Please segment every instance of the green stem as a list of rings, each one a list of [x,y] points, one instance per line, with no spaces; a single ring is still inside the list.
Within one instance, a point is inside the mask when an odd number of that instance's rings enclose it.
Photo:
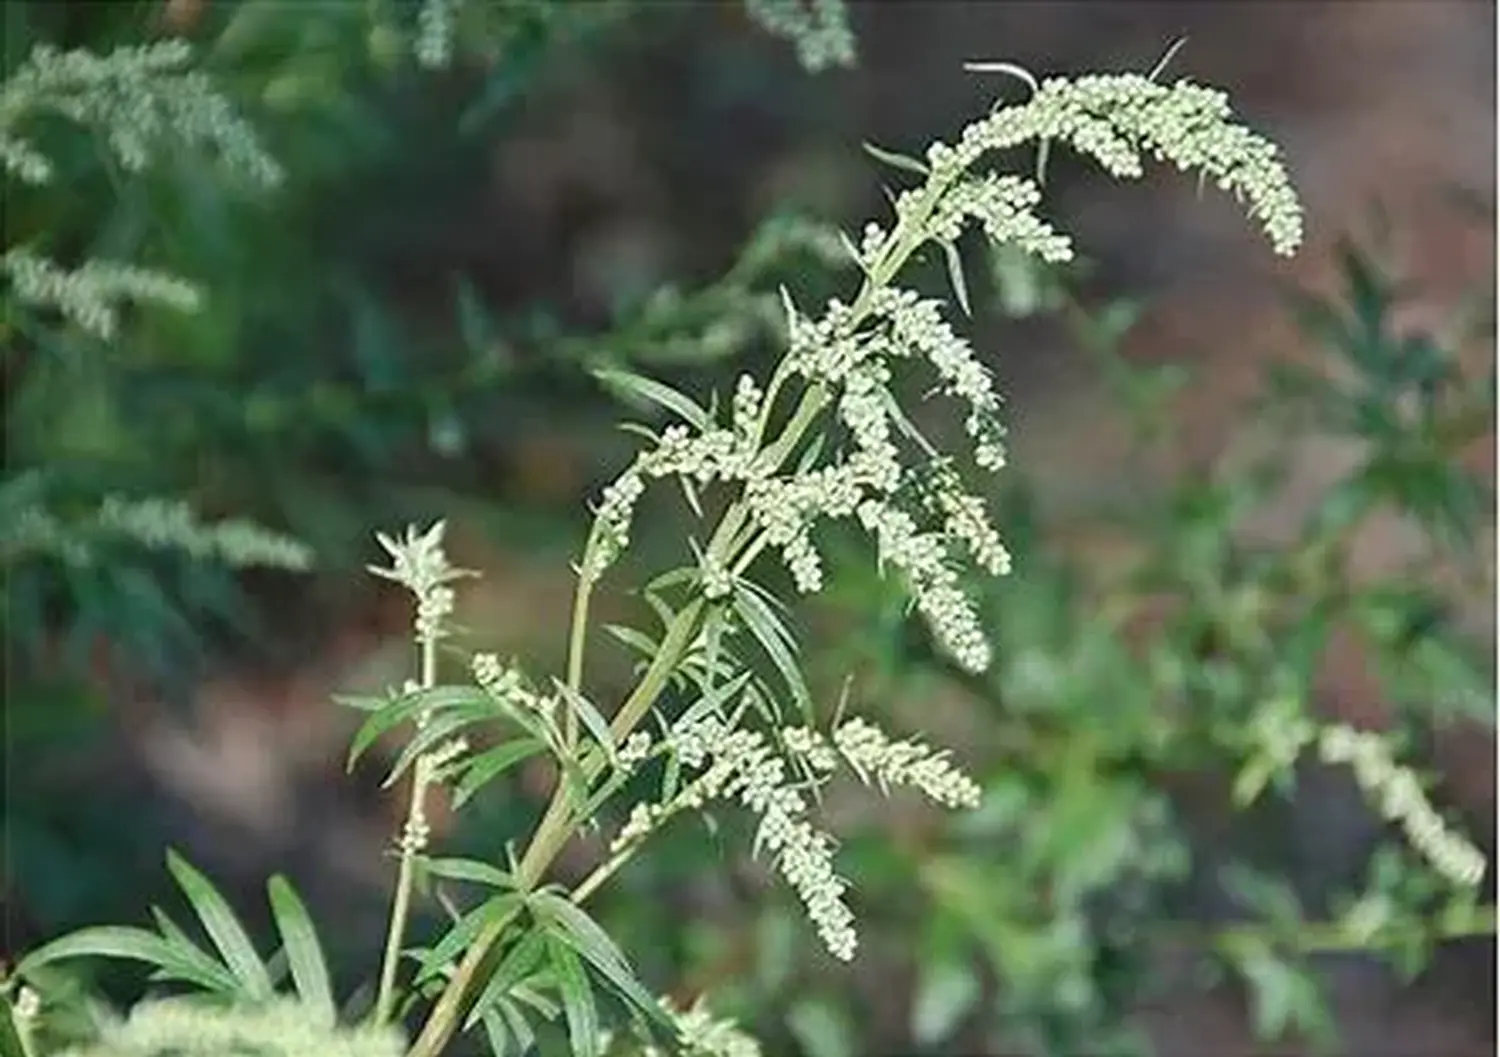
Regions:
[[[489,953],[509,926],[513,914],[487,925],[474,939],[448,983],[407,1057],[436,1057],[456,1029],[463,999]],[[696,599],[676,616],[652,664],[611,723],[611,732],[618,742],[628,735],[659,696],[687,648],[704,603]],[[559,782],[517,870],[518,881],[523,890],[534,886],[577,828],[569,822],[569,806],[565,787]],[[595,767],[586,769],[588,778],[603,765],[601,757]]]
[[[383,958],[379,987],[374,1012],[375,1022],[381,1024],[389,1022],[393,1009],[396,973],[408,918],[414,881],[416,847],[411,839],[416,822],[422,817],[426,791],[431,778],[429,756],[423,755],[415,763],[406,819],[403,825],[399,867]],[[436,683],[436,639],[425,635],[421,640],[421,686],[430,690]]]

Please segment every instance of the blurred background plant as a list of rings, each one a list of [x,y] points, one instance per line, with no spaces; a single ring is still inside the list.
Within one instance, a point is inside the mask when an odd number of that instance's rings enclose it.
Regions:
[[[6,957],[77,924],[132,918],[164,889],[159,847],[214,827],[149,809],[141,778],[99,777],[99,746],[155,722],[158,701],[191,716],[207,673],[309,666],[375,606],[360,574],[370,525],[449,514],[486,554],[510,553],[517,605],[539,626],[528,567],[566,560],[584,523],[577,504],[618,462],[611,401],[583,368],[632,361],[694,386],[761,356],[780,325],[776,281],[844,258],[835,239],[802,217],[855,215],[814,161],[773,197],[790,211],[757,228],[760,210],[726,173],[796,109],[780,71],[734,35],[698,66],[684,45],[705,23],[742,15],[620,3],[425,4],[453,12],[452,33],[410,4],[171,3],[5,5],[7,80],[39,41],[103,51],[156,32],[185,36],[286,174],[277,188],[250,193],[211,158],[177,151],[134,174],[67,127],[35,133],[69,189],[8,187],[4,248],[35,247],[59,260],[123,259],[185,278],[202,294],[198,311],[126,307],[108,346],[29,308],[13,266],[4,321],[7,790]],[[1226,977],[1242,988],[1256,1035],[1330,1041],[1334,1017],[1314,981],[1347,951],[1386,952],[1409,974],[1426,965],[1437,941],[1492,932],[1487,909],[1451,891],[1358,797],[1350,769],[1321,765],[1305,735],[1326,699],[1321,665],[1346,637],[1362,644],[1399,758],[1426,762],[1444,723],[1493,724],[1493,659],[1454,627],[1455,592],[1491,593],[1492,502],[1455,454],[1493,430],[1494,376],[1463,371],[1460,347],[1492,338],[1493,307],[1445,332],[1407,333],[1391,263],[1350,247],[1337,298],[1292,298],[1288,310],[1324,355],[1270,371],[1237,455],[1184,464],[1174,411],[1196,382],[1175,365],[1142,367],[1118,354],[1142,307],[1101,296],[1109,271],[1062,274],[1002,255],[973,292],[981,320],[1060,321],[1131,427],[1134,472],[1107,493],[1107,508],[1057,514],[1043,498],[1054,467],[1018,461],[1000,505],[1016,571],[988,596],[1001,662],[983,683],[948,670],[901,612],[899,595],[854,561],[836,561],[835,594],[805,614],[822,632],[809,657],[830,700],[848,680],[863,705],[953,746],[987,788],[981,812],[952,826],[898,804],[899,851],[854,837],[845,851],[867,925],[859,976],[829,968],[757,868],[720,868],[719,840],[684,831],[627,874],[598,912],[643,971],[686,1002],[706,990],[774,1053],[1124,1053]],[[727,133],[691,126],[692,146],[623,132],[627,114],[660,105],[666,89],[633,68],[671,65],[741,120]],[[246,518],[300,541],[317,559],[314,577],[227,576],[202,521]],[[1266,532],[1255,517],[1298,488],[1296,429],[1351,438],[1355,462],[1291,531]],[[368,872],[310,895],[352,921],[331,946],[335,977],[368,960],[382,894]],[[1430,549],[1373,581],[1356,569],[1360,526],[1386,509],[1420,526]],[[527,817],[525,772],[444,839],[458,851]],[[613,165],[557,161],[535,130],[550,120],[584,143],[614,142]],[[672,202],[641,191],[638,153],[652,153]],[[749,3],[743,9],[774,30],[801,4]],[[811,66],[842,53],[836,36],[792,53]],[[256,879],[229,894],[261,929]],[[314,855],[295,841],[272,853],[306,872]],[[870,806],[830,802],[847,834]],[[614,109],[578,88],[616,78]],[[548,655],[526,626],[507,645]],[[1068,165],[1054,165],[1053,185],[1077,186]],[[671,236],[644,234],[640,205]],[[121,507],[162,495],[190,505]]]

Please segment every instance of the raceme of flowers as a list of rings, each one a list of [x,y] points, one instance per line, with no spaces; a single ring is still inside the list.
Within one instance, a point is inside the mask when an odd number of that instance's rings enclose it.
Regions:
[[[27,506],[14,515],[7,537],[0,547],[0,556],[10,557],[27,552],[53,553],[73,565],[88,566],[96,560],[94,544],[116,539],[159,551],[174,551],[196,560],[214,560],[232,567],[262,566],[297,571],[311,567],[312,553],[302,543],[239,519],[204,523],[186,503],[157,497],[138,499],[108,496],[95,513],[76,521],[67,521],[37,506]]]
[[[0,257],[0,270],[9,279],[13,295],[24,304],[52,309],[83,329],[106,341],[114,337],[118,327],[118,307],[125,302],[162,305],[189,313],[198,309],[202,301],[197,287],[176,276],[121,262],[90,260],[75,269],[67,269],[22,247],[15,247]]]
[[[1448,828],[1426,797],[1414,772],[1396,763],[1384,738],[1375,733],[1358,731],[1343,724],[1321,729],[1318,741],[1319,756],[1325,763],[1349,764],[1361,789],[1375,800],[1378,810],[1387,820],[1399,823],[1411,844],[1441,875],[1459,886],[1471,887],[1480,883],[1486,871],[1486,862],[1482,853],[1458,833]]]
[[[965,129],[955,145],[939,143],[928,149],[924,183],[896,197],[894,229],[868,224],[856,252],[867,280],[853,304],[833,298],[818,316],[805,315],[787,298],[789,349],[767,394],[753,378],[739,379],[727,423],[673,424],[604,491],[580,574],[596,581],[629,544],[633,509],[650,480],[676,476],[697,485],[735,483],[765,544],[777,548],[799,592],[814,593],[823,586],[822,564],[811,532],[824,519],[854,518],[873,537],[881,563],[899,570],[937,642],[966,670],[984,670],[992,653],[974,604],[959,585],[966,560],[993,576],[1007,572],[1011,560],[980,499],[963,491],[954,457],[938,451],[912,427],[893,388],[898,364],[919,363],[935,376],[939,391],[963,405],[969,457],[981,470],[1000,470],[1006,458],[1000,403],[989,368],[944,318],[944,304],[892,283],[914,251],[928,241],[950,246],[974,222],[991,241],[1059,262],[1072,256],[1070,241],[1034,213],[1042,198],[1039,183],[1019,176],[971,172],[984,155],[1028,143],[1062,143],[1092,157],[1117,178],[1140,177],[1143,154],[1194,171],[1246,202],[1278,253],[1291,254],[1302,241],[1301,209],[1272,143],[1233,122],[1225,94],[1183,81],[1166,87],[1138,74],[1045,80],[1025,104],[1001,107]],[[831,457],[786,473],[781,466],[811,426],[796,413],[782,438],[765,439],[773,408],[790,381],[802,383],[801,409],[825,410],[824,439],[843,438]],[[710,598],[730,594],[736,569],[709,555],[701,573]],[[925,502],[907,502],[914,483]]]
[[[39,185],[53,178],[51,161],[18,132],[18,125],[34,115],[53,114],[96,129],[127,171],[144,170],[157,148],[177,146],[211,150],[229,170],[257,184],[272,188],[284,179],[280,166],[265,152],[253,130],[203,72],[189,69],[193,51],[185,41],[170,40],[138,47],[120,47],[101,57],[85,50],[61,52],[46,44],[36,46],[28,57],[0,86],[0,166],[25,182]]]
[[[853,916],[843,898],[847,885],[833,867],[834,839],[808,822],[808,788],[794,778],[789,763],[802,762],[814,775],[827,777],[836,767],[839,754],[862,781],[877,783],[884,791],[904,787],[916,789],[938,804],[952,808],[971,808],[979,804],[980,788],[948,759],[947,754],[913,740],[894,741],[872,724],[856,717],[841,725],[829,738],[805,726],[781,731],[780,745],[761,732],[744,729],[720,715],[708,714],[683,720],[672,727],[668,740],[684,768],[701,772],[671,803],[637,803],[611,846],[616,854],[646,838],[663,821],[681,811],[695,809],[714,799],[737,800],[761,818],[753,844],[772,853],[776,869],[797,893],[827,949],[842,961],[852,959],[857,943]]]

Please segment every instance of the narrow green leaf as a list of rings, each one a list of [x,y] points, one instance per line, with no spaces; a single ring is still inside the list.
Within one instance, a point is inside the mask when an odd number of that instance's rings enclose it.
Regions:
[[[0,1016],[0,1054],[4,1054],[8,1057],[23,1057],[29,1052],[22,1040],[22,1029],[17,1022],[19,1018],[15,1011],[11,995],[7,992],[0,996],[0,1005],[3,1005],[3,1016]],[[26,1029],[29,1037],[30,1030]]]
[[[926,165],[914,158],[895,152],[887,150],[869,142],[863,142],[862,149],[869,155],[879,161],[892,167],[924,176],[928,175],[930,171]]]
[[[174,851],[167,852],[167,867],[189,900],[208,934],[224,959],[226,965],[243,986],[248,997],[255,1000],[271,999],[274,990],[266,967],[228,904],[209,880]]]
[[[514,893],[493,897],[461,917],[423,957],[419,979],[427,979],[439,975],[444,968],[451,965],[468,947],[474,938],[488,922],[507,915],[522,902],[523,897]]]
[[[696,567],[681,566],[663,573],[653,579],[645,586],[644,591],[652,593],[659,593],[664,589],[679,584],[690,583],[694,581],[698,573]]]
[[[610,765],[615,766],[617,762],[614,740],[609,728],[609,724],[599,712],[596,707],[581,694],[560,680],[553,678],[553,685],[568,705],[580,719],[603,751]]]
[[[755,638],[772,661],[791,693],[806,723],[812,725],[814,720],[811,696],[791,651],[783,640],[778,621],[767,605],[753,592],[737,586],[735,591],[736,609]]]
[[[159,967],[170,967],[179,961],[178,954],[169,943],[160,936],[140,928],[119,926],[102,926],[82,929],[41,946],[23,958],[17,967],[17,973],[26,977],[38,969],[53,962],[80,957],[95,957],[136,961]]]
[[[605,624],[604,631],[628,647],[647,657],[653,657],[659,650],[659,644],[644,634],[636,630],[625,626],[613,624]]]
[[[153,906],[151,912],[162,936],[179,956],[181,962],[169,973],[177,979],[196,984],[208,991],[230,995],[238,988],[233,977],[224,966],[215,960],[197,944],[167,915],[157,907]]]
[[[955,243],[948,241],[940,242],[944,252],[948,275],[956,297],[965,316],[972,316],[962,262]]]
[[[291,975],[302,1002],[311,1007],[328,1024],[334,1023],[337,1015],[328,969],[314,925],[305,905],[285,876],[277,874],[268,881],[268,898],[282,941]]]
[[[689,478],[679,476],[677,480],[683,492],[685,499],[695,516],[701,520],[704,518],[703,508],[696,489],[692,482]]]
[[[517,1054],[528,1054],[536,1044],[536,1038],[525,1015],[516,1004],[507,999],[502,999],[495,1005],[517,1041]]]
[[[545,745],[535,738],[520,738],[500,745],[474,757],[467,762],[462,776],[453,789],[453,805],[455,809],[461,807],[483,787],[520,762],[544,750]]]
[[[627,396],[642,399],[662,406],[673,412],[685,421],[701,430],[708,428],[709,420],[706,411],[690,398],[674,389],[661,383],[630,372],[610,369],[597,369],[592,372],[605,385]]]
[[[422,863],[425,870],[435,876],[446,879],[473,883],[506,890],[515,890],[519,887],[515,876],[488,863],[464,858],[423,858]]]
[[[503,1017],[496,1009],[485,1010],[481,1018],[481,1023],[485,1032],[487,1041],[494,1057],[505,1057],[509,1054],[510,1034]]]
[[[347,767],[351,770],[359,757],[381,736],[405,722],[412,721],[423,711],[430,709],[436,712],[460,705],[479,705],[488,703],[492,700],[482,689],[472,686],[439,686],[404,695],[373,714],[361,727],[352,738]]]
[[[751,678],[751,673],[742,671],[731,680],[706,692],[683,712],[679,722],[685,724],[692,723],[706,713],[720,713],[727,702],[737,694],[742,691]]]
[[[572,947],[549,934],[548,951],[562,1001],[572,1049],[573,1057],[596,1057],[599,1053],[599,1023],[595,1000],[582,965]]]
[[[644,1013],[663,1024],[669,1023],[656,998],[646,991],[635,976],[624,953],[604,930],[584,911],[569,899],[550,893],[539,893],[536,898],[536,909],[560,928],[566,941],[628,999]]]
[[[528,932],[505,954],[476,1001],[464,1024],[464,1030],[468,1030],[487,1009],[498,1006],[504,1011],[504,1003],[516,985],[542,961],[545,953],[546,933],[538,928]],[[507,1015],[507,1020],[515,1032],[515,1022]]]
[[[403,747],[382,784],[385,789],[393,786],[420,757],[436,749],[453,738],[466,728],[483,722],[493,722],[496,717],[492,702],[487,701],[483,704],[451,709],[445,713],[431,716]]]
[[[362,695],[344,694],[332,695],[333,702],[341,706],[364,712],[377,712],[400,699],[398,695],[388,693],[380,695]]]

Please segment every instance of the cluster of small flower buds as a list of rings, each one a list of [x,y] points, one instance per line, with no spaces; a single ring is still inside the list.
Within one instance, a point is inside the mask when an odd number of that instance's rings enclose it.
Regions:
[[[619,749],[617,755],[617,761],[620,769],[627,771],[634,769],[650,755],[654,747],[651,735],[643,731],[636,731],[629,735]]]
[[[496,700],[523,711],[533,714],[550,723],[557,709],[557,700],[554,696],[539,694],[534,691],[519,668],[504,666],[495,655],[490,653],[479,653],[472,657],[470,663],[471,671],[477,684]]]
[[[278,997],[265,1002],[211,1005],[187,996],[147,998],[134,1005],[125,1019],[102,1018],[97,1039],[86,1045],[53,1052],[63,1057],[121,1057],[128,1055],[248,1054],[313,1055],[320,1057],[400,1057],[408,1049],[401,1028],[369,1019],[357,1025],[338,1025],[315,1004],[303,1000]]]
[[[1351,765],[1360,788],[1377,800],[1378,809],[1386,819],[1399,822],[1414,848],[1441,874],[1455,884],[1466,887],[1477,885],[1485,874],[1486,864],[1483,854],[1459,834],[1449,829],[1427,799],[1414,772],[1396,763],[1384,738],[1375,733],[1358,731],[1345,725],[1324,727],[1319,736],[1319,755],[1324,762]]]
[[[1037,217],[1032,210],[1041,202],[1041,190],[1032,180],[1012,175],[989,174],[984,177],[957,182],[940,200],[931,222],[932,236],[940,241],[952,243],[960,237],[967,218],[972,217],[979,221],[990,240],[999,245],[1013,245],[1046,261],[1057,263],[1069,262],[1073,256],[1071,240]]]
[[[418,14],[418,33],[413,51],[419,65],[428,69],[439,69],[447,66],[452,58],[458,9],[462,0],[425,0]]]
[[[645,481],[637,463],[629,468],[606,487],[600,503],[594,512],[595,520],[594,537],[579,572],[580,578],[589,583],[596,582],[627,548],[630,540],[630,528],[636,503],[645,491]]]
[[[754,378],[748,374],[741,374],[737,381],[732,407],[733,432],[741,446],[753,443],[762,409],[764,394]]]
[[[775,865],[789,885],[797,892],[829,952],[844,961],[851,960],[858,942],[851,913],[843,898],[847,885],[833,870],[833,838],[813,827],[806,819],[807,803],[802,794],[787,784],[786,763],[761,733],[735,728],[716,716],[708,715],[674,726],[670,739],[681,763],[688,768],[707,768],[695,785],[702,798],[736,799],[761,817],[754,844],[776,854]]]
[[[610,845],[610,854],[616,854],[644,839],[668,812],[668,808],[659,804],[641,802],[634,805],[625,823]]]
[[[371,573],[405,586],[417,599],[417,614],[414,626],[418,642],[434,643],[445,636],[444,621],[453,612],[455,596],[447,584],[474,573],[451,565],[443,548],[444,521],[437,521],[427,532],[419,534],[415,528],[409,526],[403,539],[399,541],[377,532],[377,540],[392,558],[392,568],[367,567]]]
[[[979,786],[952,763],[945,752],[913,740],[893,741],[877,727],[863,719],[853,718],[834,731],[832,747],[825,736],[808,728],[792,728],[783,732],[783,739],[789,750],[804,757],[813,769],[826,773],[836,766],[835,747],[860,778],[868,784],[872,779],[887,793],[893,788],[913,787],[936,803],[952,808],[972,808],[978,805],[982,792]]]
[[[114,337],[119,324],[119,308],[125,303],[159,305],[186,312],[196,311],[202,299],[196,286],[176,276],[119,262],[90,260],[70,271],[19,246],[0,257],[0,272],[10,279],[12,295],[23,304],[55,311],[82,329],[105,341]]]
[[[761,1057],[762,1050],[756,1040],[741,1030],[733,1020],[714,1016],[701,996],[690,1008],[681,1011],[664,999],[662,1004],[677,1030],[679,1046],[688,1057]]]
[[[23,507],[13,515],[3,549],[9,555],[29,550],[55,554],[72,565],[89,566],[98,558],[91,545],[97,538],[121,538],[148,549],[165,552],[177,552],[199,560],[212,560],[231,567],[261,566],[300,571],[311,567],[313,555],[303,543],[240,519],[204,523],[186,502],[153,497],[133,499],[108,495],[92,518],[66,522],[38,506]]]
[[[1087,76],[1074,80],[1047,78],[1026,104],[1001,108],[965,129],[950,155],[952,166],[965,171],[987,152],[1005,150],[1027,142],[1059,141],[1095,158],[1109,173],[1120,178],[1138,178],[1142,173],[1141,151],[1186,171],[1200,171],[1218,187],[1250,203],[1250,216],[1260,223],[1276,252],[1290,256],[1303,241],[1302,209],[1273,143],[1234,122],[1226,94],[1182,80],[1168,87],[1137,74]]]
[[[704,597],[710,600],[716,600],[728,597],[734,590],[734,578],[730,570],[712,554],[705,554],[701,564],[702,586]]]
[[[984,633],[975,604],[961,589],[958,576],[948,561],[948,542],[945,534],[933,532],[923,533],[909,514],[888,504],[868,500],[858,511],[861,523],[875,538],[881,560],[904,572],[916,606],[937,640],[965,670],[979,672],[987,668],[991,658],[991,646]]]

